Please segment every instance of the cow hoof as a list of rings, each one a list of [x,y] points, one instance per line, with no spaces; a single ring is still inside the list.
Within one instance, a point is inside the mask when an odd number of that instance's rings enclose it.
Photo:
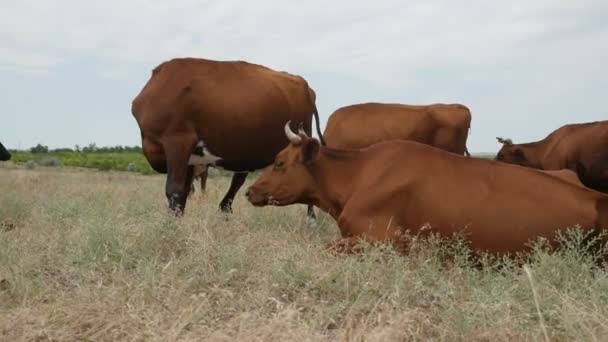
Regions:
[[[316,218],[312,217],[306,217],[306,226],[309,228],[313,228],[317,227],[317,222]]]
[[[220,208],[221,212],[227,214],[232,214],[233,212],[232,207],[229,205],[221,205]]]

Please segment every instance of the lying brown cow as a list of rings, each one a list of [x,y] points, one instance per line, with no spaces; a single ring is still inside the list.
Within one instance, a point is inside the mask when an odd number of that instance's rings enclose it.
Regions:
[[[167,173],[165,192],[171,209],[181,214],[185,208],[193,177],[193,166],[199,165],[205,168],[211,164],[234,172],[230,187],[220,204],[221,210],[230,212],[233,198],[244,182],[248,172],[262,168],[272,163],[275,155],[289,143],[280,130],[286,122],[303,123],[304,130],[311,135],[312,115],[316,116],[318,136],[321,136],[314,92],[303,77],[273,70],[260,65],[239,61],[217,61],[193,58],[176,58],[161,64],[154,69],[150,78],[141,91],[132,102],[132,113],[140,128],[143,152],[152,168],[160,173]]]
[[[554,131],[542,140],[530,143],[514,144],[510,139],[496,138],[503,145],[497,154],[495,159],[500,161],[543,170],[553,170],[568,169],[576,172],[582,183],[590,188],[604,192],[608,192],[608,121],[599,121],[587,123],[565,125]]]
[[[560,170],[553,170],[549,171],[543,170],[538,170],[541,172],[560,178],[563,180],[576,185],[578,186],[585,187],[581,182],[576,173],[570,170],[564,169]]]
[[[360,150],[337,149],[321,146],[317,141],[303,134],[294,134],[286,124],[285,131],[292,143],[278,154],[273,165],[266,168],[246,193],[249,201],[256,206],[273,205],[282,206],[294,203],[312,203],[328,213],[337,221],[342,237],[333,244],[333,248],[350,250],[361,239],[372,241],[396,241],[406,229],[424,236],[432,231],[448,237],[462,230],[474,251],[506,254],[529,251],[528,242],[542,236],[555,245],[555,234],[560,229],[580,225],[582,229],[596,233],[608,225],[608,195],[573,184],[554,175],[527,168],[479,158],[467,158],[416,142],[395,140],[379,143]]]
[[[469,110],[466,106],[459,104],[446,104],[414,105],[379,103],[362,103],[339,108],[330,115],[323,136],[328,146],[335,148],[354,149],[363,148],[382,141],[397,139],[411,140],[430,145],[453,153],[470,155],[466,147],[467,136],[471,121],[471,115]]]

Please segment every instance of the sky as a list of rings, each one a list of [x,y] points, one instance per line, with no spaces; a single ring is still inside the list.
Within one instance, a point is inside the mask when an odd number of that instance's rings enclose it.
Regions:
[[[513,0],[509,1],[395,0],[356,1],[286,0],[239,1],[235,0],[103,0],[21,0],[4,2],[0,14],[0,142],[10,149],[26,149],[40,142],[52,148],[95,143],[99,146],[116,145],[141,145],[139,129],[130,111],[131,101],[140,91],[155,66],[174,57],[198,57],[223,60],[245,60],[303,76],[315,90],[323,129],[329,115],[338,107],[363,102],[392,102],[412,104],[461,103],[470,108],[473,119],[467,145],[471,152],[494,152],[499,148],[495,136],[510,137],[516,142],[538,141],[558,127],[568,123],[601,120],[608,118],[608,108],[603,101],[608,94],[608,0]]]

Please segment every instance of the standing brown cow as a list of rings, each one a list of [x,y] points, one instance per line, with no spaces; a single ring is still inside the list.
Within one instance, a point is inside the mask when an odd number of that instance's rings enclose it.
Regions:
[[[292,143],[277,155],[274,164],[265,169],[246,193],[248,200],[255,206],[274,205],[282,206],[297,203],[312,203],[331,215],[336,220],[342,237],[332,244],[333,249],[349,251],[361,241],[398,241],[406,230],[426,236],[432,231],[446,238],[462,231],[474,251],[504,254],[529,251],[531,241],[542,236],[556,247],[558,230],[579,225],[582,229],[595,234],[608,226],[608,195],[580,186],[548,173],[480,158],[466,158],[428,145],[410,141],[396,140],[382,142],[363,149],[338,149],[321,146],[318,141],[303,134],[294,134],[286,124],[284,130]]]
[[[461,104],[447,104],[413,105],[370,102],[351,105],[339,108],[330,115],[323,136],[328,147],[344,149],[357,149],[366,147],[379,142],[395,139],[409,140],[430,145],[457,154],[471,156],[466,147],[467,137],[471,121],[471,114],[469,109]],[[308,207],[309,217],[314,215],[313,207]]]
[[[453,153],[470,155],[466,147],[467,136],[471,121],[471,113],[466,106],[459,104],[444,104],[414,105],[383,103],[361,103],[340,108],[333,112],[329,118],[323,136],[328,146],[335,148],[353,149],[363,148],[382,141],[397,139],[409,140],[430,145]]]
[[[234,172],[230,188],[220,204],[221,210],[230,212],[233,198],[244,182],[248,172],[262,168],[272,163],[274,156],[289,142],[280,131],[285,122],[303,123],[304,130],[310,134],[313,113],[317,121],[317,131],[321,136],[315,100],[315,93],[302,77],[273,70],[263,66],[242,61],[218,61],[194,58],[176,58],[158,65],[141,91],[132,102],[132,113],[140,128],[144,154],[153,169],[160,173],[167,173],[166,194],[170,209],[181,215],[185,207],[193,176],[193,165],[217,166]]]
[[[534,142],[519,144],[514,144],[510,139],[496,138],[502,145],[495,158],[500,161],[543,170],[553,170],[568,169],[576,172],[582,183],[587,187],[604,192],[608,192],[608,121],[598,121],[594,122],[565,125],[552,132],[542,140]]]

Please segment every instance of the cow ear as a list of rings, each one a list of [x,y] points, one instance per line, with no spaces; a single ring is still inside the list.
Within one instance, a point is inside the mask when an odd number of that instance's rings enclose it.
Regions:
[[[513,157],[518,160],[520,160],[524,159],[525,156],[523,150],[519,148],[515,148],[517,149],[514,149],[512,153],[513,153]]]
[[[315,160],[318,154],[319,150],[319,144],[317,140],[315,139],[306,139],[302,144],[301,149],[302,157],[302,161],[305,163],[309,163]]]

